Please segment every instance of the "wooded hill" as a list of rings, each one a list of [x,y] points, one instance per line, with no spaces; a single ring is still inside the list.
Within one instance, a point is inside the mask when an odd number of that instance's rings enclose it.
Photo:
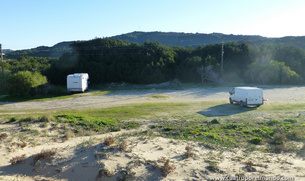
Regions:
[[[13,50],[8,50],[4,51],[6,60],[7,59],[17,59],[21,57],[22,56],[42,57],[56,58],[60,57],[63,53],[70,52],[71,50],[70,45],[75,41],[69,41],[67,42],[61,42],[51,47],[46,46],[42,46],[30,49],[21,50],[11,51]]]
[[[228,35],[220,33],[205,34],[201,33],[195,33],[197,34],[189,33],[161,32],[142,32],[136,31],[130,33],[114,36],[109,38],[112,38],[129,41],[129,42],[142,44],[148,40],[152,42],[152,41],[156,41],[164,45],[169,46],[195,47],[224,42],[224,43],[233,41],[238,42],[247,41],[250,45],[273,44],[285,46],[294,46],[305,49],[305,36],[299,37],[268,38],[260,36],[240,35]],[[13,51],[7,51],[5,58],[10,59],[17,59],[21,56],[46,57],[56,58],[61,56],[64,53],[71,51],[70,45],[75,41],[69,41],[67,42],[61,42],[51,47],[43,46],[38,47],[30,49]]]
[[[4,67],[7,72],[7,77],[15,75],[18,79],[11,79],[11,85],[19,85],[19,78],[23,80],[29,80],[25,77],[40,76],[30,73],[40,72],[46,77],[49,83],[66,85],[66,75],[77,72],[87,72],[90,76],[90,82],[93,84],[102,84],[116,82],[126,82],[136,84],[145,84],[158,83],[176,80],[187,83],[192,82],[212,82],[221,83],[226,82],[243,83],[266,84],[303,84],[305,77],[305,49],[296,46],[302,44],[302,37],[287,37],[280,39],[270,39],[258,36],[239,36],[218,34],[202,35],[204,42],[211,43],[199,46],[195,46],[199,38],[194,38],[201,34],[184,34],[186,38],[185,41],[192,42],[194,46],[172,46],[184,41],[182,37],[178,41],[174,38],[177,33],[163,33],[155,32],[147,33],[135,32],[130,34],[121,36],[133,37],[127,41],[119,39],[120,36],[110,38],[97,38],[92,40],[84,41],[66,42],[58,44],[53,47],[39,47],[35,49],[7,53],[15,56],[20,55],[28,55],[4,62]],[[221,59],[222,45],[224,51],[223,58],[224,60],[222,72],[221,65]],[[159,40],[163,42],[167,39],[167,43],[171,42],[171,46],[153,40]],[[0,80],[4,85],[6,82],[6,77],[2,76]],[[144,40],[143,34],[150,35],[145,37],[152,40]],[[153,34],[168,37],[163,39]],[[151,39],[154,37],[158,37],[161,39]],[[49,58],[52,55],[58,58]],[[247,37],[247,41],[241,38]],[[142,42],[131,42],[137,40]],[[271,42],[271,44],[263,42]],[[293,47],[290,43],[294,43]],[[15,90],[19,88],[11,88]],[[192,41],[189,38],[193,37]],[[281,43],[283,41],[288,43]]]

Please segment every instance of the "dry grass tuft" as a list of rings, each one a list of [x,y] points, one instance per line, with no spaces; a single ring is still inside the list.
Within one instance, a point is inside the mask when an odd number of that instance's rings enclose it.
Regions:
[[[52,138],[53,142],[58,142],[58,138],[57,137],[53,137],[55,138]]]
[[[191,151],[193,151],[192,147],[188,145],[188,146],[185,147],[186,152],[184,154],[185,158],[189,158],[193,156],[195,154]]]
[[[280,145],[275,145],[274,150],[275,153],[281,153],[286,149],[286,145],[284,144],[278,144]]]
[[[255,166],[253,165],[255,164],[251,161],[247,161],[246,163],[245,161],[245,165],[249,167]]]
[[[72,130],[68,130],[65,132],[65,136],[66,140],[68,140],[74,137],[75,137],[75,135],[73,131]]]
[[[65,142],[68,140],[66,139],[68,138],[64,137],[61,139],[63,144]]]
[[[127,144],[126,140],[121,141],[123,142],[119,142],[121,143],[117,146],[119,146],[119,150],[122,151],[127,151]]]
[[[170,161],[171,160],[167,159],[164,164],[162,168],[161,169],[162,172],[164,176],[166,176],[170,173],[174,171],[176,168],[174,165],[170,165],[169,163]]]
[[[26,156],[24,153],[23,155],[14,157],[8,162],[12,164],[11,165],[19,164],[24,162],[26,157]]]
[[[8,136],[8,134],[6,133],[2,133],[0,136],[0,140],[5,140]]]
[[[49,150],[43,150],[39,153],[35,155],[34,156],[34,160],[35,162],[41,159],[47,160],[52,159],[50,158],[56,154],[56,150],[55,149],[51,149]]]
[[[25,148],[27,145],[27,143],[23,142],[21,143],[17,143],[17,147],[18,146],[22,148]]]
[[[278,145],[284,144],[286,141],[286,139],[284,135],[277,135],[275,136],[274,136],[273,140],[273,144]]]
[[[115,138],[111,136],[107,137],[104,141],[104,145],[105,144],[108,146],[112,145],[115,141]]]
[[[305,151],[305,143],[300,150],[303,151]]]
[[[44,116],[40,118],[40,121],[43,122],[49,122],[53,121],[53,116],[49,115],[46,116],[45,114]]]

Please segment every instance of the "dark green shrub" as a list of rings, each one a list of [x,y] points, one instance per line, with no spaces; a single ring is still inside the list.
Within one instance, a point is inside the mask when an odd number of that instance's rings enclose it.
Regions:
[[[250,142],[251,143],[257,145],[261,143],[263,141],[262,138],[256,137],[255,137],[251,139]]]
[[[8,121],[10,123],[18,121],[17,120],[17,118],[13,117]]]
[[[277,124],[281,122],[278,120],[271,120],[267,122],[268,127],[269,126],[272,126]]]
[[[205,133],[205,135],[206,137],[211,139],[214,140],[221,140],[221,137],[218,136],[211,133]]]
[[[20,71],[10,76],[7,81],[9,95],[12,96],[20,96],[24,97],[32,95],[36,95],[39,90],[41,87],[39,86],[43,85],[47,83],[47,80],[45,76],[43,76],[38,72]]]
[[[286,119],[283,121],[288,122],[289,122],[293,124],[293,123],[297,123],[299,121],[292,119]]]
[[[215,118],[215,120],[214,118],[211,122],[211,124],[220,124],[221,123],[220,120],[219,120]]]
[[[173,128],[169,126],[167,127],[166,128],[165,126],[164,131],[169,131],[173,130]]]
[[[233,124],[229,124],[223,127],[225,129],[235,129],[239,127],[239,125]]]

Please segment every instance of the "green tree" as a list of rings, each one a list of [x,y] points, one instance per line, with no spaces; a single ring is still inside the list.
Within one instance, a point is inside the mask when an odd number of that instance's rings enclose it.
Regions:
[[[279,62],[272,60],[266,64],[258,63],[253,63],[249,65],[247,73],[247,80],[252,83],[274,84],[297,84],[301,82],[302,78],[294,71],[289,68],[291,67],[286,66],[284,62]]]
[[[24,71],[20,71],[12,75],[10,75],[7,81],[8,89],[9,94],[12,96],[20,96],[24,97],[36,94],[39,88],[39,86],[43,85],[47,83],[47,81],[46,77],[41,75],[41,73],[37,72]]]
[[[185,82],[199,82],[201,81],[201,77],[198,75],[197,70],[200,67],[204,65],[201,57],[197,56],[193,56],[193,57],[188,58],[184,61],[178,66],[176,71],[177,77],[180,81]]]

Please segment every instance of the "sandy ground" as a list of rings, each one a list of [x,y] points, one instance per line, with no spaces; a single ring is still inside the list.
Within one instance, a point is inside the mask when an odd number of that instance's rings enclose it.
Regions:
[[[153,180],[211,180],[215,177],[236,176],[245,176],[249,178],[260,176],[269,176],[287,179],[294,176],[294,180],[305,180],[305,152],[279,154],[247,151],[242,149],[226,150],[209,148],[200,143],[175,140],[151,136],[129,136],[134,131],[146,130],[145,125],[137,130],[123,131],[107,134],[72,138],[64,142],[43,137],[31,138],[27,146],[20,148],[18,133],[21,127],[17,124],[2,124],[0,128],[0,133],[8,133],[8,138],[0,142],[0,180],[23,180],[27,181],[40,180]],[[116,91],[107,95],[93,96],[86,96],[70,99],[13,103],[3,103],[0,109],[10,114],[25,112],[29,110],[48,110],[83,108],[100,108],[131,103],[158,102],[166,101],[171,102],[182,101],[228,100],[230,87],[220,87],[216,88],[194,88],[182,90],[161,90],[157,89]],[[268,104],[276,104],[288,102],[293,103],[305,103],[305,87],[287,87],[264,87],[264,97],[268,99]],[[34,161],[34,155],[44,150],[54,149],[56,153],[50,160]],[[11,165],[9,161],[15,156],[27,155],[21,164]],[[110,136],[116,138],[115,144],[108,146],[103,144],[103,140]],[[169,99],[151,99],[151,95],[167,95]],[[185,156],[187,146],[191,148],[191,153],[189,157]],[[119,149],[125,139],[126,149]],[[170,164],[165,167],[167,158]],[[299,143],[299,147],[304,146]],[[166,169],[169,173],[165,174]]]

